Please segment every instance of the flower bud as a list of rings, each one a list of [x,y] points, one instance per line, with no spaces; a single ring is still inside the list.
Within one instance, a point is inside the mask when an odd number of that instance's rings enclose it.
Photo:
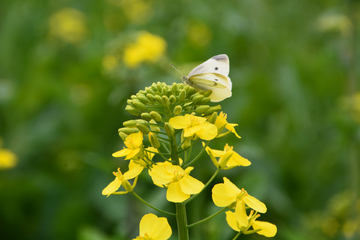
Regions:
[[[166,86],[164,87],[163,87],[161,91],[162,95],[167,95],[168,94],[168,90]]]
[[[203,95],[199,94],[199,93],[195,94],[191,97],[191,98],[194,103],[196,103],[202,100],[203,99]]]
[[[128,135],[134,133],[138,132],[139,131],[135,128],[131,128],[125,127],[124,128],[120,128],[118,129],[119,135],[121,131],[122,132]]]
[[[175,106],[175,108],[173,110],[174,115],[179,115],[182,111],[182,107],[179,105]]]
[[[167,122],[165,124],[165,131],[167,134],[169,138],[174,138],[175,136],[175,131],[173,127]]]
[[[197,109],[195,111],[200,114],[203,113],[209,109],[211,107],[208,105],[201,105],[195,108]]]
[[[153,87],[149,88],[151,87],[147,87],[146,89],[145,87],[146,92],[151,94],[154,95],[155,95],[155,93],[153,89],[151,88]]]
[[[212,90],[208,90],[203,93],[204,97],[208,97],[212,94]]]
[[[137,94],[138,99],[143,103],[145,104],[150,101],[148,99],[144,94]]]
[[[168,97],[164,95],[162,97],[162,104],[167,107],[170,106],[170,102]]]
[[[155,98],[158,103],[162,103],[162,99],[161,96],[157,95],[155,95]]]
[[[169,98],[170,103],[172,104],[176,102],[176,97],[173,95],[172,94]]]
[[[132,128],[136,127],[137,122],[134,120],[130,120],[123,122],[123,126],[126,127]]]
[[[152,147],[156,148],[160,148],[160,143],[157,137],[154,133],[150,132],[148,135],[150,143],[151,143]]]
[[[205,97],[198,103],[201,104],[205,104],[209,102],[210,100],[211,102],[211,98],[209,97]]]
[[[135,98],[132,102],[134,106],[140,110],[141,111],[145,111],[147,109],[145,104],[143,104],[140,100],[136,99]]]
[[[129,105],[127,105],[125,109],[126,111],[133,115],[138,116],[142,113],[141,112],[140,110]]]
[[[150,114],[148,113],[143,113],[141,114],[141,118],[142,118],[147,121],[150,121],[152,118]]]
[[[123,132],[119,132],[119,135],[124,142],[125,142],[128,135],[129,134],[127,134]]]
[[[213,106],[209,108],[206,112],[204,112],[205,115],[209,115],[213,113],[214,112],[220,111],[221,109],[221,105],[216,105],[218,106]]]
[[[179,100],[181,101],[185,100],[186,96],[186,91],[185,90],[181,90],[179,93]]]
[[[162,117],[159,113],[155,111],[151,111],[150,114],[151,118],[155,120],[156,121],[161,121]]]
[[[151,102],[155,102],[156,100],[155,101],[155,96],[152,94],[148,93],[146,96],[149,101]]]
[[[137,128],[145,135],[149,133],[150,131],[148,127],[142,124],[138,124],[140,123],[136,124]]]
[[[174,83],[173,83],[171,87],[171,91],[174,92],[178,92],[179,91],[179,87],[178,84]]]

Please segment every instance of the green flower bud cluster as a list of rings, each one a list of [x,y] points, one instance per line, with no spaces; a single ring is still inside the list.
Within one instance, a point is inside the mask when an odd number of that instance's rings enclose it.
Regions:
[[[127,101],[128,104],[125,109],[127,111],[131,114],[137,116],[141,116],[142,119],[148,122],[152,120],[156,122],[167,122],[172,117],[178,115],[195,112],[200,115],[205,116],[209,116],[213,113],[222,110],[220,105],[210,107],[207,103],[210,101],[211,90],[204,92],[198,92],[193,88],[182,83],[173,83],[171,86],[160,82],[152,84],[150,87],[146,87],[145,90],[140,90],[136,95],[132,95]],[[130,127],[135,127],[135,122]]]

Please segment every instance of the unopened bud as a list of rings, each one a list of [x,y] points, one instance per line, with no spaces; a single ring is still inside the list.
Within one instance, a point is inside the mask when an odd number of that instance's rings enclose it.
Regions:
[[[134,133],[138,132],[139,131],[135,128],[131,128],[125,127],[124,128],[120,128],[118,129],[119,135],[121,131],[122,132],[128,135]]]
[[[159,113],[155,111],[151,111],[150,114],[151,118],[155,120],[156,121],[161,121],[162,117]]]
[[[152,147],[156,148],[160,148],[160,143],[157,137],[154,133],[150,132],[148,135],[150,143],[151,143]]]
[[[133,115],[138,116],[142,113],[141,112],[140,110],[129,105],[127,105],[125,109],[126,111]]]
[[[167,134],[169,138],[174,138],[175,136],[175,131],[173,127],[172,127],[170,123],[166,122],[164,128],[165,126],[165,131]]]
[[[141,118],[142,118],[147,121],[150,121],[152,118],[150,114],[148,113],[143,113],[141,114]]]
[[[177,105],[173,110],[174,115],[177,115],[181,113],[182,111],[182,107],[179,105]]]
[[[137,128],[145,135],[149,133],[150,131],[148,127],[142,124],[136,124]]]
[[[209,109],[211,107],[208,105],[201,105],[195,108],[197,109],[195,111],[200,114],[203,113]]]
[[[119,132],[119,135],[124,142],[125,142],[128,135],[129,134],[127,134],[123,132]]]
[[[162,104],[167,107],[170,106],[170,102],[168,97],[164,95],[162,97]]]

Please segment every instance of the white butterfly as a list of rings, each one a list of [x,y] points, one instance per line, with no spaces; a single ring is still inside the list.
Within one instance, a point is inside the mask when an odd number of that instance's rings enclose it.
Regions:
[[[183,76],[182,81],[186,84],[193,87],[198,91],[203,91],[212,90],[212,94],[210,96],[212,102],[218,102],[223,100],[232,96],[232,84],[231,80],[228,76],[229,72],[229,57],[225,54],[221,54],[213,57],[196,67],[191,71],[188,76]]]

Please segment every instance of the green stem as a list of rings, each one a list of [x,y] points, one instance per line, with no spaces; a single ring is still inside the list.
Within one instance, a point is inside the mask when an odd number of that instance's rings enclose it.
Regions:
[[[178,239],[181,240],[189,240],[189,236],[188,232],[187,223],[186,208],[184,203],[176,203],[176,216],[178,231]]]
[[[241,230],[240,232],[231,240],[236,240],[241,234]]]
[[[192,224],[188,225],[188,228],[194,227],[195,226],[208,220],[209,220],[214,217],[228,209],[228,207],[224,207],[224,208],[213,214],[203,219]]]
[[[205,144],[205,146],[203,148],[194,159],[187,163],[182,166],[183,168],[184,169],[189,166],[194,164],[198,159],[200,159],[201,156],[205,150],[205,149],[208,145],[210,141],[207,141]]]
[[[165,211],[164,211],[153,206],[147,202],[138,195],[133,191],[132,190],[132,194],[142,202],[151,208],[155,210],[164,214],[175,216],[176,214]]]

